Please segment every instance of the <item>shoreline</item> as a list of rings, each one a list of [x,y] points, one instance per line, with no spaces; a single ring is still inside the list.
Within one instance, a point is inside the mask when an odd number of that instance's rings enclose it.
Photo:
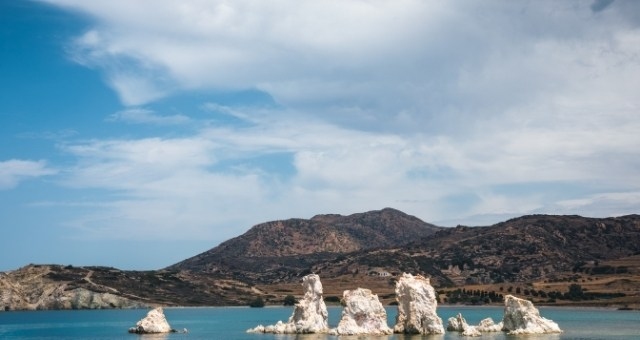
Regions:
[[[229,305],[227,306],[160,306],[164,309],[169,310],[174,309],[178,310],[183,309],[288,309],[294,308],[293,306],[275,305],[268,305],[258,308],[247,306],[239,306]],[[537,308],[546,309],[560,309],[583,310],[602,310],[626,312],[626,311],[639,312],[640,308],[621,309],[620,307],[598,306],[582,306],[562,305],[558,306],[554,305],[536,305]],[[19,312],[43,312],[66,311],[105,311],[128,310],[148,310],[156,307],[144,307],[142,308],[98,308],[92,309],[88,308],[84,309],[35,309],[33,310],[27,309],[0,311],[0,314],[4,313]],[[484,308],[491,309],[500,309],[505,307],[502,305],[488,305],[439,304],[437,308],[454,309],[480,309]],[[327,305],[327,308],[343,308],[340,304]],[[392,309],[397,306],[387,305],[384,309]]]

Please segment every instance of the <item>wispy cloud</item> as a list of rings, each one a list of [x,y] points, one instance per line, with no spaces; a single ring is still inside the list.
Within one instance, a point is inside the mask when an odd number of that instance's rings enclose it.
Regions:
[[[0,161],[0,190],[5,190],[14,188],[21,182],[26,180],[54,174],[58,171],[47,166],[46,162],[42,160],[36,161],[13,159],[12,160]]]
[[[592,97],[592,84],[609,84],[628,89],[637,73],[637,22],[623,5],[610,4],[605,11],[593,14],[588,3],[580,2],[570,7],[553,1],[532,4],[474,3],[455,1],[440,3],[406,0],[401,2],[313,1],[279,1],[258,5],[249,1],[215,2],[183,1],[178,5],[170,1],[104,1],[50,0],[54,3],[84,11],[96,17],[100,24],[90,29],[75,42],[74,59],[103,71],[126,105],[140,105],[178,91],[210,88],[227,90],[255,88],[268,92],[277,102],[306,114],[322,115],[334,122],[360,128],[413,129],[451,132],[468,129],[469,122],[500,119],[503,112],[520,108],[548,96],[566,96],[577,101]],[[609,83],[606,78],[617,79],[617,75],[626,75],[623,82]],[[564,93],[570,88],[581,88],[582,92]],[[171,28],[157,23],[172,22]],[[541,112],[524,112],[535,117]]]
[[[122,122],[136,124],[172,125],[184,124],[190,122],[190,118],[188,116],[180,114],[172,115],[158,115],[152,110],[141,108],[132,108],[114,113],[107,118],[107,121],[118,122]]]
[[[605,150],[618,149],[613,159],[637,158],[635,149],[625,146],[635,139],[636,124],[615,133],[606,126],[590,131],[577,127],[562,133],[547,129],[532,130],[514,125],[512,130],[490,129],[484,138],[460,139],[414,134],[405,135],[351,130],[326,123],[291,118],[285,121],[263,119],[259,124],[242,127],[206,127],[189,137],[94,141],[65,146],[65,151],[77,158],[77,166],[68,173],[65,184],[77,188],[101,189],[116,194],[114,200],[104,203],[100,211],[81,216],[70,224],[76,228],[101,237],[124,237],[132,233],[149,234],[153,229],[155,237],[210,237],[215,232],[231,237],[237,233],[237,229],[270,219],[294,216],[309,216],[321,212],[349,213],[387,206],[393,206],[432,221],[485,221],[478,216],[508,216],[548,210],[555,211],[562,201],[575,196],[570,190],[551,190],[541,187],[572,183],[597,191],[599,186],[616,187],[623,182],[630,188],[640,188],[635,171],[635,161],[616,163],[614,177],[606,174],[612,159],[600,158]],[[269,164],[268,156],[280,153],[292,155],[287,163]],[[465,207],[449,202],[451,196],[462,198],[473,194],[474,200]],[[527,190],[506,191],[500,188],[523,185],[529,182]],[[276,174],[284,166],[294,170],[285,178]],[[588,215],[594,212],[585,204],[574,209]],[[268,157],[261,162],[254,161],[257,157]]]

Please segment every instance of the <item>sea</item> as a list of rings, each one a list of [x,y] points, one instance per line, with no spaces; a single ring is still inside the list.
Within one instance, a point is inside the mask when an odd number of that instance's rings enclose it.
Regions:
[[[160,335],[146,335],[128,334],[128,329],[145,316],[148,310],[142,309],[110,310],[11,311],[0,313],[0,339],[125,339],[129,340],[168,339],[277,340],[382,339],[380,340],[459,339],[466,338],[455,332],[448,332],[444,335],[434,336],[420,336],[394,335],[378,337],[368,336],[353,337],[321,335],[279,335],[246,333],[247,329],[252,328],[260,324],[265,325],[275,324],[278,320],[287,321],[294,307],[270,307],[260,308],[238,307],[212,307],[210,308],[165,308],[164,313],[172,328],[179,330],[187,329],[189,333],[175,333]],[[530,340],[563,339],[640,339],[640,311],[624,311],[608,309],[556,307],[539,307],[541,315],[558,323],[564,333],[553,335],[523,336],[508,336],[501,332],[495,333],[486,333],[482,336],[474,339],[524,339]],[[503,307],[450,306],[438,306],[438,313],[446,327],[446,320],[460,312],[470,325],[478,324],[480,320],[490,317],[497,322],[502,319]],[[330,328],[337,326],[342,310],[340,306],[328,306]],[[393,327],[397,308],[390,305],[387,309],[389,327]]]

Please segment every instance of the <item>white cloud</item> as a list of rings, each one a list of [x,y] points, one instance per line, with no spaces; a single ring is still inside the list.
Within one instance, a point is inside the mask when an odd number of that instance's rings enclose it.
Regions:
[[[310,112],[339,123],[357,127],[376,127],[453,132],[468,129],[469,123],[500,117],[503,112],[539,101],[550,95],[562,95],[566,88],[582,88],[590,92],[595,84],[606,84],[598,75],[621,80],[613,85],[628,92],[636,83],[638,69],[608,77],[607,72],[629,70],[629,65],[637,64],[637,26],[630,25],[624,4],[613,3],[601,12],[593,13],[587,2],[558,3],[554,1],[532,3],[474,2],[453,1],[444,3],[413,0],[393,1],[274,1],[266,3],[247,1],[106,1],[48,0],[53,3],[87,12],[96,18],[97,24],[76,40],[73,57],[84,64],[102,69],[126,105],[140,105],[178,91],[197,89],[235,89],[256,88],[269,92],[277,102],[306,114]],[[571,94],[577,100],[590,98],[591,93]],[[525,112],[535,118],[541,112]]]
[[[224,224],[241,218],[240,211],[260,196],[261,187],[253,174],[219,174],[208,170],[217,163],[215,142],[196,137],[179,139],[155,139],[95,141],[66,146],[65,150],[79,159],[77,166],[69,171],[64,180],[65,185],[80,189],[87,188],[105,190],[114,194],[104,202],[96,203],[101,207],[79,215],[67,224],[83,232],[81,235],[104,238],[129,238],[144,237],[154,239],[196,239],[200,237],[210,237],[214,231],[220,233]],[[234,233],[222,233],[229,237]],[[212,225],[217,230],[211,230]]]
[[[131,71],[117,71],[108,75],[108,79],[111,86],[115,89],[119,96],[121,101],[126,105],[140,105],[165,97],[171,91],[161,83],[156,82],[154,78],[144,75],[128,73]]]
[[[401,85],[390,96],[399,96],[417,80],[424,83],[424,77],[430,78],[428,70],[415,70],[425,66],[435,58],[437,62],[445,57],[446,51],[437,51],[452,42],[442,40],[442,32],[450,29],[450,23],[460,17],[458,8],[414,0],[390,2],[382,1],[278,1],[266,3],[247,1],[184,1],[178,4],[171,1],[92,1],[59,0],[50,2],[87,12],[96,17],[100,24],[76,40],[76,60],[105,69],[124,102],[128,104],[151,100],[176,86],[183,88],[261,88],[273,94],[279,102],[326,102],[338,99],[352,100],[355,95],[364,102],[376,95],[368,92],[390,91],[391,80]],[[132,61],[138,64],[134,71],[122,65]],[[158,71],[164,72],[165,78],[158,77]]]
[[[122,140],[96,141],[67,146],[66,151],[78,158],[77,167],[68,174],[66,184],[78,188],[97,188],[114,192],[117,198],[103,206],[99,212],[85,215],[73,222],[74,227],[102,237],[113,235],[128,237],[133,234],[152,235],[159,237],[211,237],[215,233],[233,236],[241,229],[266,220],[296,216],[306,217],[325,212],[350,213],[388,206],[392,206],[432,221],[470,221],[483,215],[504,216],[555,209],[558,198],[542,190],[525,193],[499,193],[494,187],[532,183],[586,183],[599,180],[598,185],[614,186],[623,182],[630,187],[640,188],[632,163],[615,165],[617,175],[607,179],[597,165],[604,166],[610,162],[598,163],[595,159],[585,166],[584,159],[592,159],[578,146],[576,151],[569,150],[562,145],[594,138],[534,131],[495,131],[484,141],[455,139],[412,134],[404,136],[350,130],[320,122],[291,119],[284,121],[269,119],[270,114],[264,113],[252,126],[238,128],[206,127],[191,137],[168,139],[157,138]],[[252,164],[250,159],[276,153],[291,154],[291,164],[278,164],[294,168],[292,174],[280,179],[260,164]],[[447,197],[475,193],[477,202],[464,209],[442,203]],[[586,145],[584,150],[594,150],[596,146]],[[250,115],[238,109],[237,116]],[[560,201],[574,195],[559,195]]]
[[[0,162],[0,190],[5,190],[14,188],[22,181],[34,178],[55,174],[57,171],[47,166],[46,162],[42,160],[38,161],[12,159],[10,160]]]
[[[188,123],[191,120],[188,116],[180,114],[163,116],[161,115],[157,115],[154,111],[141,108],[131,108],[125,110],[116,112],[108,117],[106,121],[117,121],[138,124],[170,125],[175,125]]]
[[[194,168],[196,169],[208,166],[215,161],[215,154],[209,151],[214,147],[210,141],[198,138],[174,139],[148,138],[149,139],[95,141],[79,144],[64,146],[64,149],[78,159],[78,164],[69,178],[70,184],[79,186],[131,190],[139,188],[143,190],[147,184],[160,180],[167,176]]]
[[[277,109],[259,109],[204,103],[202,108],[240,120],[250,126],[210,125],[190,137],[95,141],[70,145],[66,150],[79,160],[67,182],[72,186],[114,190],[125,193],[127,198],[113,202],[108,211],[119,218],[117,225],[171,230],[169,212],[203,233],[210,226],[238,224],[243,227],[272,218],[312,215],[321,212],[355,212],[391,205],[429,220],[451,220],[459,216],[502,216],[557,209],[584,213],[613,214],[616,209],[591,210],[593,197],[640,190],[638,171],[640,167],[640,101],[636,92],[640,85],[640,28],[627,3],[614,2],[595,11],[588,2],[427,2],[415,0],[390,1],[104,1],[50,0],[54,3],[92,14],[97,23],[77,39],[73,56],[82,64],[102,70],[126,105],[140,105],[180,91],[257,89],[268,92],[279,105]],[[292,174],[282,180],[248,160],[276,153],[291,154]],[[144,123],[181,123],[187,116],[159,116],[142,108],[115,113],[113,120]],[[464,207],[443,201],[464,194],[476,199]],[[107,225],[99,213],[78,225]],[[586,188],[581,192],[553,190],[551,183],[563,188],[578,185]],[[622,195],[616,202],[634,203],[634,197]],[[504,191],[512,186],[527,186],[527,191]],[[584,204],[567,205],[587,198]]]
[[[640,205],[640,191],[632,191],[628,192],[622,191],[621,192],[605,193],[601,193],[593,195],[589,195],[583,198],[559,201],[549,210],[564,214],[582,214],[586,211],[596,216],[621,216],[631,214],[638,214],[638,208]]]

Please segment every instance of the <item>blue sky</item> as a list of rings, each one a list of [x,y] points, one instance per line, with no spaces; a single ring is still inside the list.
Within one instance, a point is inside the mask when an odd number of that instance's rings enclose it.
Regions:
[[[527,213],[576,214],[601,218],[640,212],[640,7],[633,1],[379,1],[190,1],[45,0],[0,2],[0,222],[0,271],[35,263],[114,266],[125,269],[159,269],[210,248],[260,222],[326,213],[347,214],[392,207],[439,225],[487,225]]]

